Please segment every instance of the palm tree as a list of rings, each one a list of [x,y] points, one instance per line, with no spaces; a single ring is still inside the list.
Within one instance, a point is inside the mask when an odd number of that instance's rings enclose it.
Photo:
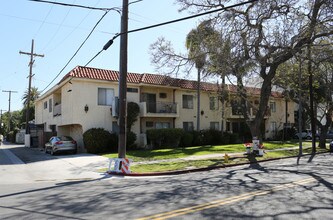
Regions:
[[[30,94],[30,101],[29,106],[33,105],[31,104],[33,103],[38,99],[40,95],[40,91],[37,90],[39,89],[35,87],[31,87]],[[29,93],[28,88],[23,95],[22,98],[22,99],[24,106],[27,106],[29,97]]]
[[[200,129],[200,85],[201,73],[202,73],[211,49],[212,49],[212,45],[216,45],[216,39],[219,35],[211,26],[210,21],[202,21],[196,29],[192,29],[188,34],[186,38],[186,47],[188,51],[188,59],[195,64],[195,68],[197,69],[197,81],[198,79],[197,86],[197,131],[201,130]]]
[[[34,103],[38,98],[40,95],[40,91],[37,90],[39,89],[35,87],[31,87],[30,92],[29,94],[29,89],[27,89],[22,97],[22,100],[24,105],[22,119],[23,122],[25,117],[26,125],[26,131],[28,134],[28,122],[33,119],[35,118],[35,110]]]

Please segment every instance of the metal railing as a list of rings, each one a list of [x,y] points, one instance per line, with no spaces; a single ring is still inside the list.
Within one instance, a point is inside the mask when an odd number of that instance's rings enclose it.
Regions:
[[[171,102],[146,102],[146,105],[147,113],[177,113],[177,103]]]

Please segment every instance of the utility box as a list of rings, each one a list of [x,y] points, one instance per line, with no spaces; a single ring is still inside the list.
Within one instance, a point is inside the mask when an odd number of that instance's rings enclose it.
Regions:
[[[24,142],[26,147],[30,147],[31,143],[30,142],[30,134],[25,134],[25,142]]]

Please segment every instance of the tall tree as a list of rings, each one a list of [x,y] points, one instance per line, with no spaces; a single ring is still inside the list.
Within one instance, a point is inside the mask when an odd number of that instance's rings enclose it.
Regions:
[[[31,87],[30,96],[30,101],[28,104],[28,90],[23,94],[22,99],[24,105],[22,115],[22,121],[23,123],[26,119],[26,111],[28,107],[29,109],[29,114],[28,119],[29,121],[35,118],[35,109],[34,102],[38,99],[40,95],[40,91],[37,90],[39,89],[35,87]]]
[[[247,93],[244,83],[248,74],[257,73],[262,80],[260,94],[259,107],[253,120],[246,120],[251,130],[252,136],[256,136],[262,139],[261,128],[266,112],[272,89],[272,83],[277,71],[278,67],[293,57],[309,44],[316,45],[319,40],[332,36],[333,2],[325,0],[273,0],[269,1],[263,0],[259,0],[248,4],[229,9],[219,14],[212,14],[209,20],[215,22],[216,26],[220,29],[224,39],[230,39],[231,43],[229,69],[231,74],[235,76],[237,80],[238,91],[241,102],[244,106],[243,111],[245,119],[249,113]],[[228,0],[214,0],[210,1],[200,0],[177,0],[181,7],[181,10],[188,10],[196,13],[220,7],[229,2]],[[248,63],[255,64],[256,68],[247,69]],[[243,1],[236,0],[232,3],[238,3]]]
[[[30,101],[29,105],[31,105],[38,99],[40,95],[40,91],[37,90],[39,89],[35,87],[31,87],[30,96]],[[28,95],[29,91],[27,90],[23,93],[22,100],[25,107],[28,103]]]
[[[188,58],[190,62],[195,64],[195,68],[197,69],[197,129],[199,132],[200,128],[200,95],[201,73],[203,72],[204,68],[207,63],[207,57],[211,53],[212,45],[216,43],[216,38],[220,37],[211,26],[209,21],[204,21],[200,23],[196,29],[192,29],[188,34],[186,38],[186,47],[188,51]]]

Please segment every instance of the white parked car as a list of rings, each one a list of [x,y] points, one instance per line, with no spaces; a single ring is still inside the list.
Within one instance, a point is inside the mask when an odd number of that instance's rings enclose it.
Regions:
[[[45,153],[49,153],[52,155],[59,152],[70,152],[76,154],[77,152],[77,145],[76,141],[72,138],[68,136],[54,136],[50,138],[49,143],[48,141],[45,145]]]

